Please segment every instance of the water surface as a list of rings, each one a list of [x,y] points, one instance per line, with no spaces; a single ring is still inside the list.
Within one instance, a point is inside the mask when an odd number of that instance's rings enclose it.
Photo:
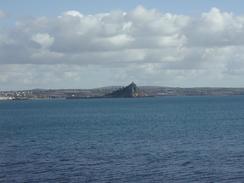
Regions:
[[[165,97],[130,99],[107,99],[32,101],[0,101],[0,182],[95,182],[99,183],[108,182],[141,182],[145,183],[150,182],[244,182],[244,96],[233,96],[231,97]]]

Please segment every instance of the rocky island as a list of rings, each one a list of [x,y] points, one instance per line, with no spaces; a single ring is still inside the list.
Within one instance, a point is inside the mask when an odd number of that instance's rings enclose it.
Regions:
[[[119,88],[121,89],[116,90],[111,93],[105,95],[104,97],[119,98],[129,98],[142,97],[146,96],[146,94],[138,88],[134,82],[131,83],[131,84],[125,87]]]

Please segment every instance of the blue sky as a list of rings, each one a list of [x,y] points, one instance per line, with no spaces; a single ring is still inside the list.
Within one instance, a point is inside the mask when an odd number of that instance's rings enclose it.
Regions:
[[[114,10],[123,10],[127,11],[133,9],[138,5],[142,5],[148,8],[155,8],[164,12],[170,12],[175,13],[196,15],[204,11],[207,11],[213,7],[216,7],[222,10],[229,11],[239,14],[244,13],[243,10],[244,4],[243,0],[166,0],[116,0],[0,0],[0,6],[2,10],[16,17],[31,16],[51,16],[58,15],[62,12],[73,9],[81,12],[85,14],[103,12]]]

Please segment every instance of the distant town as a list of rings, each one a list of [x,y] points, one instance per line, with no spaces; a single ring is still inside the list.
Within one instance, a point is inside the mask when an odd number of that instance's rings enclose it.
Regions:
[[[244,88],[185,88],[171,87],[149,86],[141,86],[137,87],[135,83],[132,82],[131,84],[125,87],[119,86],[114,86],[106,87],[91,89],[34,89],[30,90],[8,91],[0,91],[0,100],[28,100],[51,99],[72,99],[93,98],[123,98],[144,97],[167,96],[221,96],[240,95],[244,95]]]

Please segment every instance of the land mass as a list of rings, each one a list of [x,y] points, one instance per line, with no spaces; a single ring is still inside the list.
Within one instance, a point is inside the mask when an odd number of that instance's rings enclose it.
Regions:
[[[134,82],[131,83],[131,84],[125,87],[123,87],[114,91],[111,92],[111,93],[103,95],[106,97],[119,98],[129,98],[142,97],[147,96],[146,93],[145,93],[138,88]]]
[[[133,81],[131,84],[125,87],[117,86],[104,87],[100,88],[90,89],[36,89],[30,90],[8,91],[0,91],[0,100],[17,100],[40,99],[69,99],[90,98],[127,98],[144,97],[167,96],[223,96],[240,95],[244,95],[244,88],[211,88],[207,87],[191,88],[168,87],[152,86],[137,86]]]

